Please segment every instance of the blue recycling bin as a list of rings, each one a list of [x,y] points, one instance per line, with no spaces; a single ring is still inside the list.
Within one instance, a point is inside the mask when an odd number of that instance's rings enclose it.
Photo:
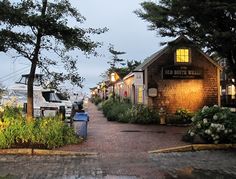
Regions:
[[[75,133],[79,136],[84,137],[82,138],[87,138],[87,127],[89,119],[89,117],[87,113],[85,112],[76,112],[73,118],[73,126]]]

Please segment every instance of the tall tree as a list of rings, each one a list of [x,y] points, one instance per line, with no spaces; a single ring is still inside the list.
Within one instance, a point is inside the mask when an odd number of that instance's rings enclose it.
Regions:
[[[73,71],[72,76],[70,74],[68,78],[76,79],[76,84],[80,84],[80,78],[76,70],[76,59],[72,59],[67,55],[70,50],[78,49],[88,54],[94,52],[95,48],[100,45],[90,40],[88,34],[99,34],[105,32],[107,29],[95,29],[87,28],[89,29],[80,28],[79,25],[86,19],[70,4],[69,0],[54,0],[50,1],[46,0],[22,0],[14,2],[7,0],[0,0],[0,51],[6,52],[10,52],[14,51],[31,62],[31,66],[27,88],[28,89],[27,100],[27,119],[30,120],[33,116],[33,84],[36,67],[40,67],[47,71],[48,71],[47,65],[57,65],[58,59],[65,64],[65,67]],[[57,60],[50,58],[52,53],[58,54]]]
[[[1,99],[4,92],[4,85],[3,87],[2,83],[0,83],[0,99]]]
[[[149,2],[145,2],[141,3],[142,9],[134,11],[142,19],[150,22],[149,30],[156,30],[161,36],[165,36],[174,37],[180,35],[185,35],[187,36],[200,45],[203,49],[207,49],[208,52],[211,53],[217,52],[221,57],[227,59],[227,64],[235,79],[236,77],[236,0],[200,0],[160,0],[159,3]]]
[[[118,66],[115,66],[119,64],[124,65],[124,59],[120,58],[119,55],[122,55],[126,53],[124,52],[123,52],[115,50],[113,45],[110,45],[108,50],[110,50],[108,51],[112,54],[112,58],[109,62],[108,60],[108,64],[110,64],[111,71],[112,69],[113,71],[116,67]]]
[[[121,67],[114,67],[112,66],[108,69],[107,70],[105,73],[101,74],[101,77],[105,78],[103,79],[105,80],[109,79],[110,75],[112,72],[116,72],[122,80],[122,78],[123,78],[131,72],[139,65],[141,64],[141,61],[131,60],[133,61],[127,61],[125,66]]]

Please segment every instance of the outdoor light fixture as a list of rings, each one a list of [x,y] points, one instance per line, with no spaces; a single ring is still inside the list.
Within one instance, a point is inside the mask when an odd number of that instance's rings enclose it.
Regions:
[[[113,92],[112,97],[113,95],[113,100],[115,100],[115,83],[119,78],[118,74],[115,72],[113,72],[112,74],[111,72],[110,79],[113,84]]]
[[[116,74],[114,72],[112,73],[111,74],[110,78],[111,82],[115,82],[116,81],[116,77],[115,79]]]
[[[123,88],[123,82],[120,84],[120,88]]]

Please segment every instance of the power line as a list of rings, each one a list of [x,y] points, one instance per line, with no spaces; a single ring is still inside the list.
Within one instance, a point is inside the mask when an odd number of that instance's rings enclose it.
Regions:
[[[26,69],[30,68],[28,67],[30,66],[26,67],[25,67],[16,71],[16,72],[11,73],[0,78],[1,82],[4,82],[10,79],[13,79],[14,78],[23,72],[27,70]]]
[[[0,79],[3,79],[10,76],[10,75],[14,75],[14,74],[26,69],[26,68],[30,67],[28,66],[26,67],[25,67],[13,72],[4,76],[0,77]]]

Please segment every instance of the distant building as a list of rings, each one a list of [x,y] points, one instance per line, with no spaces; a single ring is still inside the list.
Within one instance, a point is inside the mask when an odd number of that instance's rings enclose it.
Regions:
[[[223,106],[230,107],[234,108],[234,112],[236,109],[236,94],[235,79],[231,77],[226,73],[227,69],[226,61],[225,59],[221,59],[220,62],[221,67],[222,65],[223,70],[221,74],[221,105]]]

